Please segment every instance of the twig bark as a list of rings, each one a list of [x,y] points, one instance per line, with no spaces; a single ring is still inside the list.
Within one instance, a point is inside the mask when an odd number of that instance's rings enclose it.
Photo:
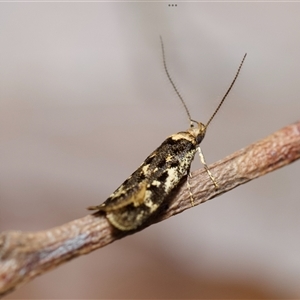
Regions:
[[[37,232],[8,231],[0,234],[0,296],[3,296],[37,276],[69,260],[102,247],[133,232],[127,233],[117,231],[109,224],[104,215],[93,214],[45,231]],[[218,182],[219,188],[217,191],[203,168],[193,173],[190,182],[194,197],[195,206],[202,203],[251,180],[289,164],[300,158],[300,121],[278,131],[262,140],[255,143],[217,162],[209,167]],[[162,221],[191,207],[190,198],[185,183],[178,188],[167,205],[151,223]]]

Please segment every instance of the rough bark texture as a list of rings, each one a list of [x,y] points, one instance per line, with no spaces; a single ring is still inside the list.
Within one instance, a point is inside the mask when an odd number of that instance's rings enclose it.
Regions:
[[[23,284],[31,280],[35,277],[73,258],[90,252],[134,232],[118,232],[109,224],[104,215],[93,214],[45,231],[37,232],[8,231],[0,234],[0,296],[3,296]],[[207,201],[253,179],[291,163],[300,157],[300,121],[278,131],[262,140],[232,154],[209,167],[218,182],[219,188],[217,191],[203,168],[193,173],[189,181],[193,192],[195,205]],[[182,184],[170,199],[169,205],[164,207],[157,216],[148,223],[144,228],[152,223],[162,221],[191,207],[189,194],[186,188],[186,184]]]

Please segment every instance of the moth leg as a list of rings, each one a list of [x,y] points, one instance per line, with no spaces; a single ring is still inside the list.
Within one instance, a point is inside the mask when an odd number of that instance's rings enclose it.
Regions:
[[[197,150],[199,154],[200,160],[209,176],[215,186],[216,190],[217,189],[219,188],[217,183],[215,179],[211,173],[205,161],[205,159],[201,149],[199,145],[197,148]]]
[[[187,179],[187,186],[190,198],[191,206],[194,206],[194,198],[193,194],[191,190],[191,186],[189,182],[189,178],[192,178],[192,176],[190,172],[189,173]]]

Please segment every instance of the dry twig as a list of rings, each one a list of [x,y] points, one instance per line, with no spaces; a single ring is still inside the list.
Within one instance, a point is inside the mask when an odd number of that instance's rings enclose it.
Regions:
[[[12,291],[17,287],[29,281],[35,277],[71,259],[104,246],[130,233],[118,232],[112,228],[104,216],[95,214],[86,216],[55,228],[40,232],[31,232],[11,231],[0,233],[0,297]],[[194,197],[195,205],[202,203],[253,179],[291,163],[300,157],[300,121],[278,131],[262,140],[234,153],[209,167],[218,181],[219,189],[216,189],[203,169],[194,172],[191,182]],[[152,223],[168,218],[191,207],[189,196],[186,185],[182,185],[171,198],[169,206],[164,208]]]

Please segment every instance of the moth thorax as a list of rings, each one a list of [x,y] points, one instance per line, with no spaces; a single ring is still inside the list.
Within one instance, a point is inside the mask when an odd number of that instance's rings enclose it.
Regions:
[[[195,122],[196,124],[196,126],[191,126],[188,130],[188,131],[195,139],[197,144],[200,144],[204,137],[206,132],[206,127],[203,123],[199,122]]]

